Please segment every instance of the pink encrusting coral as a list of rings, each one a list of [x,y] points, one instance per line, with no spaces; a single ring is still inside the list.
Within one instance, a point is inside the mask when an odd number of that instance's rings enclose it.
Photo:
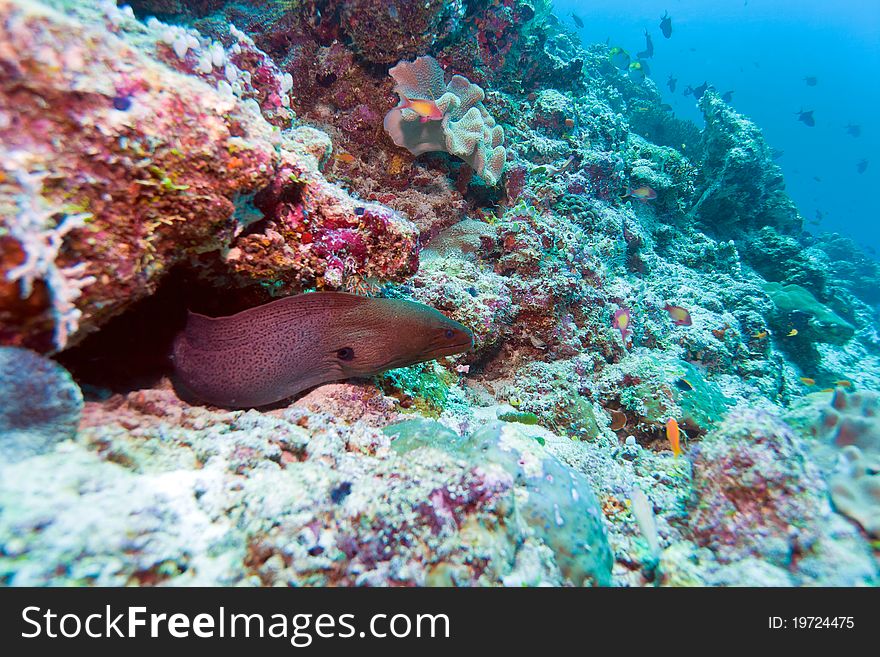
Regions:
[[[838,387],[832,394],[815,393],[802,399],[789,415],[789,421],[804,433],[817,441],[814,448],[825,468],[832,500],[837,510],[858,522],[869,535],[880,536],[880,451],[880,394],[873,391],[857,391],[849,393]]]
[[[416,265],[416,229],[407,219],[374,203],[361,215],[359,202],[324,178],[321,170],[331,150],[329,138],[318,130],[302,127],[281,131],[262,115],[269,98],[289,90],[289,79],[261,61],[249,39],[241,35],[228,52],[218,45],[205,47],[190,31],[162,26],[157,20],[145,26],[114,7],[78,5],[67,15],[35,3],[17,1],[0,4],[0,64],[6,73],[0,80],[0,217],[0,341],[50,352],[71,345],[155,290],[172,267],[210,264],[215,286],[262,276],[281,293],[297,291],[308,285],[340,286],[345,275],[391,280],[411,273]],[[255,207],[252,200],[274,197],[281,200]],[[234,62],[255,65],[253,75],[238,68]],[[280,120],[281,98],[270,116]],[[255,90],[261,81],[270,86],[264,94]]]
[[[759,559],[780,569],[796,584],[816,577],[815,567],[818,558],[841,532],[847,531],[832,512],[825,485],[818,467],[813,463],[792,429],[773,414],[752,409],[738,408],[733,410],[722,424],[699,444],[693,463],[694,492],[688,523],[697,544],[710,548],[720,563],[727,563],[733,560]]]
[[[466,10],[466,3],[461,0],[426,0],[390,3],[385,0],[331,0],[328,7],[322,7],[324,14],[329,15],[335,10],[339,12],[340,28],[351,41],[354,48],[360,56],[372,62],[389,63],[403,56],[410,56],[423,53],[431,48],[433,44],[457,31]]]
[[[422,56],[412,62],[402,61],[388,71],[396,83],[394,90],[400,98],[399,104],[387,113],[384,120],[384,128],[396,145],[406,148],[415,155],[433,151],[444,151],[464,159],[488,185],[495,185],[500,179],[506,159],[503,130],[488,112],[482,102],[485,97],[483,90],[463,76],[454,75],[448,84],[444,83],[444,71],[436,60],[429,56]],[[424,107],[414,106],[419,100]]]

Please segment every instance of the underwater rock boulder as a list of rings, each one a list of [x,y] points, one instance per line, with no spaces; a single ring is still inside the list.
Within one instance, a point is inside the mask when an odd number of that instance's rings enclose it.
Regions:
[[[466,218],[443,230],[429,241],[422,253],[423,258],[427,256],[429,251],[445,257],[475,259],[481,252],[491,250],[497,238],[497,228],[490,224],[470,218]]]
[[[0,461],[14,462],[53,450],[54,444],[75,437],[83,406],[82,393],[68,372],[60,365],[27,349],[15,347],[0,347],[0,417]]]
[[[753,557],[788,572],[794,584],[832,582],[837,585],[852,585],[864,581],[865,544],[838,523],[839,517],[832,513],[828,499],[828,491],[819,469],[810,458],[803,443],[787,424],[765,411],[737,408],[729,414],[725,422],[697,445],[693,463],[693,489],[688,525],[697,544],[712,550],[719,563],[733,564]],[[847,554],[846,560],[840,560],[840,554]]]
[[[766,226],[759,231],[749,236],[739,250],[742,258],[768,281],[799,285],[807,289],[813,294],[822,295],[830,275],[831,263],[828,257],[819,249],[806,247],[793,237],[780,234],[774,227]]]
[[[461,158],[491,187],[500,180],[506,158],[503,130],[488,112],[482,102],[485,96],[483,90],[461,75],[454,75],[448,84],[444,83],[444,71],[434,57],[424,56],[411,62],[402,61],[390,69],[389,73],[396,83],[394,89],[400,99],[399,104],[387,113],[384,120],[384,128],[395,144],[405,148],[415,155],[433,151],[444,151]],[[410,104],[414,102],[423,101],[413,109]],[[430,118],[424,112],[431,112]]]
[[[529,126],[535,129],[544,131],[554,137],[562,137],[567,130],[571,130],[574,126],[575,112],[575,106],[571,99],[564,94],[554,89],[545,89],[538,93],[527,114],[527,119]],[[567,119],[572,125],[566,125]]]
[[[449,429],[411,424],[393,425],[385,429],[386,433],[400,435],[392,443],[392,448],[401,453],[407,453],[419,447],[431,447],[453,453],[481,470],[490,471],[493,466],[500,467],[512,477],[517,491],[515,517],[519,527],[527,535],[532,532],[553,551],[558,568],[566,581],[577,586],[609,584],[612,558],[602,521],[602,513],[587,477],[565,465],[549,452],[534,438],[524,434],[513,424],[506,422],[492,422],[478,430],[466,440],[448,439]]]
[[[689,213],[711,231],[724,236],[730,235],[739,230],[757,228],[768,225],[773,226],[786,233],[799,229],[803,222],[794,204],[785,192],[783,175],[778,165],[773,162],[771,150],[758,127],[727,105],[715,91],[710,90],[705,92],[699,103],[706,122],[702,140],[703,157],[697,182],[696,201]]]

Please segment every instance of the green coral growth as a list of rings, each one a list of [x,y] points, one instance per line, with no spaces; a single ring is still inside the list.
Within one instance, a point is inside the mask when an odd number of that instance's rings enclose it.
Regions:
[[[432,361],[386,372],[379,377],[380,384],[392,388],[391,394],[401,394],[412,399],[414,410],[430,416],[438,416],[445,409],[451,386],[456,382],[457,376],[433,361]]]
[[[841,345],[853,338],[855,327],[821,303],[807,289],[795,284],[785,285],[773,282],[764,283],[763,288],[775,305],[778,311],[771,319],[773,328],[779,333],[787,334],[793,329],[797,329],[799,334],[810,341]],[[806,319],[800,320],[799,315]]]

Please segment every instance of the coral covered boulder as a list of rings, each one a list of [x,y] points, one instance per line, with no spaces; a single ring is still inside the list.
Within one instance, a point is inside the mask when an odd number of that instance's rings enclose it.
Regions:
[[[339,286],[347,276],[393,279],[411,273],[416,265],[416,228],[402,216],[374,203],[366,209],[342,189],[327,182],[320,170],[331,147],[325,134],[310,128],[280,130],[263,115],[269,105],[283,109],[285,87],[244,36],[232,28],[233,46],[204,42],[193,32],[152,21],[147,26],[113,6],[76,5],[66,14],[37,3],[17,1],[0,4],[0,125],[0,341],[47,351],[63,349],[156,290],[166,273],[176,265],[206,267],[215,273],[214,285],[240,284],[271,287],[276,294],[296,291],[307,285]],[[245,52],[260,65],[251,74],[235,64]],[[262,80],[271,88],[253,97],[248,90]]]
[[[384,128],[396,145],[407,148],[413,155],[434,151],[445,151],[464,160],[491,186],[500,180],[506,157],[503,130],[488,112],[482,102],[485,96],[483,90],[463,76],[455,75],[447,85],[444,81],[444,71],[435,59],[426,55],[412,62],[402,61],[388,71],[396,83],[394,90],[400,98],[399,104],[387,113],[384,120]]]
[[[367,60],[376,63],[390,63],[398,59],[426,53],[436,42],[454,33],[459,27],[465,11],[463,0],[443,0],[409,1],[389,3],[384,0],[346,0],[329,3],[338,5],[340,16],[340,28],[351,40],[356,51]]]
[[[697,200],[690,213],[711,231],[726,235],[736,228],[753,228],[770,225],[787,232],[799,228],[803,222],[793,203],[786,193],[781,169],[773,162],[771,150],[757,126],[724,103],[720,95],[710,90],[705,93],[699,103],[707,123],[703,135],[703,154],[702,168],[697,184]]]
[[[515,507],[510,508],[510,523],[528,534],[532,534],[552,550],[559,570],[567,582],[576,585],[608,585],[610,576],[611,558],[597,500],[586,477],[573,469],[568,468],[533,438],[520,433],[515,424],[503,422],[490,423],[465,439],[458,439],[455,434],[434,423],[408,423],[387,428],[386,433],[398,436],[391,445],[397,452],[407,454],[421,447],[430,447],[452,453],[464,459],[490,480],[510,477],[517,491]]]
[[[818,468],[811,462],[791,429],[775,417],[764,412],[740,409],[731,413],[721,427],[707,436],[699,445],[694,461],[693,485],[695,493],[689,522],[697,544],[711,548],[722,561],[749,554],[787,569],[801,553],[808,552],[819,538],[823,521],[830,512],[825,485]]]
[[[0,347],[0,397],[3,401],[0,405],[0,461],[14,462],[36,454],[47,452],[58,442],[75,436],[83,404],[82,394],[68,372],[58,364],[31,351],[15,347]]]

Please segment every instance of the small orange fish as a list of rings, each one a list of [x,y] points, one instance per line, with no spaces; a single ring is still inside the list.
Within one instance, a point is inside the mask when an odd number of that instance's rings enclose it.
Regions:
[[[793,328],[787,335],[787,337],[793,337],[797,335],[798,335],[798,330]]]
[[[666,434],[675,458],[676,458],[681,454],[680,439],[680,432],[678,424],[674,418],[670,418],[666,423]]]
[[[443,120],[444,114],[434,100],[418,99],[413,99],[405,98],[402,103],[397,107],[400,109],[410,109],[419,115],[419,119],[422,123],[432,120]]]
[[[764,330],[754,334],[753,337],[757,339],[765,339],[768,335],[768,331]]]
[[[628,196],[643,202],[656,199],[657,197],[657,192],[649,186],[645,185],[634,188],[629,188],[623,196],[624,199]]]
[[[808,377],[800,377],[800,381],[806,385],[811,386],[815,385],[816,383],[815,379]]]
[[[851,387],[852,383],[848,380],[839,380],[834,382],[835,386],[846,387]]]
[[[674,324],[678,326],[692,326],[692,321],[691,316],[688,310],[680,306],[674,306],[667,303],[664,308],[669,314]]]
[[[823,389],[819,392],[827,393],[828,392],[833,392],[836,390],[833,388],[825,388],[827,389]]]
[[[729,324],[725,323],[724,327],[717,329],[712,329],[712,332],[715,338],[721,341],[723,341],[726,335],[726,333],[730,328]]]
[[[356,158],[351,154],[346,152],[342,152],[337,155],[335,159],[345,164],[350,164],[355,161]]]

